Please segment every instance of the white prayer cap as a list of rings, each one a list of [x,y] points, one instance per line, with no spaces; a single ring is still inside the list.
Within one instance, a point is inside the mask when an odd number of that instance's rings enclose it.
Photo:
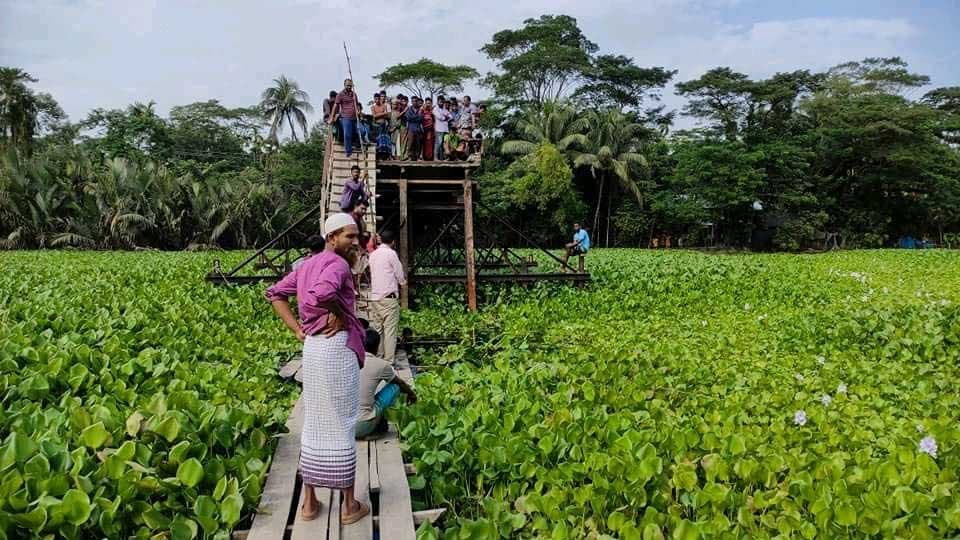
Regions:
[[[330,234],[335,232],[349,225],[355,225],[356,223],[350,214],[343,213],[336,213],[329,216],[325,221],[323,227],[323,233],[325,237]]]

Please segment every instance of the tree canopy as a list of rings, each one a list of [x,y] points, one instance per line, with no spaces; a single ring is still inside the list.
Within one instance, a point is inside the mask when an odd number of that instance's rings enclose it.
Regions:
[[[403,88],[413,95],[425,97],[429,97],[463,91],[463,83],[471,79],[477,78],[480,74],[473,68],[466,65],[445,65],[426,58],[422,58],[416,62],[407,64],[401,63],[393,65],[374,77],[382,88],[397,87]]]

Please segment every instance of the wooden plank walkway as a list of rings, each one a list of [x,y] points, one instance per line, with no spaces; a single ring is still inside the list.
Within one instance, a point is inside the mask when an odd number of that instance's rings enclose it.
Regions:
[[[387,434],[375,441],[357,441],[358,462],[354,496],[371,508],[371,514],[354,524],[343,526],[340,522],[340,491],[316,488],[315,492],[321,504],[321,512],[315,520],[303,521],[299,512],[303,496],[298,472],[300,441],[304,415],[302,398],[298,400],[287,422],[289,433],[280,436],[260,502],[249,531],[234,531],[234,538],[244,537],[249,540],[412,540],[416,538],[415,527],[424,521],[435,521],[444,513],[442,508],[413,513],[407,476],[416,472],[414,467],[403,462],[397,427],[391,424]],[[413,374],[405,353],[399,350],[396,367],[399,376],[412,383]],[[299,356],[286,364],[280,369],[280,375],[286,378],[299,376],[300,362]]]

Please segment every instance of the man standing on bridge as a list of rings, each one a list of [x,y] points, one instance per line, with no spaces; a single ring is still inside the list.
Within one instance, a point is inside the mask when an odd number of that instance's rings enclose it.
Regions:
[[[315,519],[321,509],[313,489],[318,486],[342,491],[341,523],[348,524],[356,522],[369,513],[368,506],[356,500],[354,492],[357,458],[355,428],[359,412],[359,372],[365,360],[364,330],[355,313],[356,294],[350,268],[358,253],[358,231],[351,215],[338,213],[328,217],[323,226],[326,244],[323,252],[310,258],[266,291],[265,297],[272,303],[275,312],[303,344],[302,356],[304,423],[301,438],[300,466],[304,487],[304,502],[301,510],[304,521]],[[296,295],[300,322],[291,310],[288,297]]]
[[[385,229],[380,235],[381,243],[369,257],[371,276],[370,304],[371,308],[371,326],[382,336],[378,351],[381,358],[390,364],[394,364],[400,314],[399,295],[399,288],[406,284],[403,267],[394,249],[395,241],[394,232]]]
[[[353,90],[353,83],[351,79],[345,79],[344,84],[344,89],[339,93],[335,99],[333,108],[328,122],[332,125],[339,112],[340,123],[343,134],[345,153],[348,158],[352,155],[353,147],[353,140],[354,136],[357,132],[358,102],[355,94]]]

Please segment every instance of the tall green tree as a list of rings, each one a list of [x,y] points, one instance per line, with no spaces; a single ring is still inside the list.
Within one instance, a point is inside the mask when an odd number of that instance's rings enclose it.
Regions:
[[[543,15],[539,19],[526,19],[522,28],[503,30],[495,33],[490,42],[480,49],[491,59],[496,62],[501,72],[489,74],[483,81],[500,97],[508,100],[541,105],[547,101],[558,100],[574,90],[577,83],[590,71],[592,55],[597,51],[597,46],[582,33],[575,18],[565,15]]]
[[[287,120],[292,139],[298,141],[294,122],[300,127],[302,133],[306,138],[307,128],[306,114],[313,111],[309,95],[306,91],[300,89],[299,84],[282,75],[274,81],[274,85],[264,90],[261,96],[260,106],[264,116],[270,123],[270,137],[276,139],[277,132],[282,128],[282,120]]]
[[[528,106],[523,109],[515,122],[514,131],[519,137],[504,142],[502,148],[503,153],[515,155],[527,155],[533,153],[544,144],[550,144],[562,153],[570,155],[576,145],[587,145],[585,132],[590,125],[587,116],[578,112],[572,105],[562,102],[548,101],[540,107]]]
[[[688,102],[684,109],[684,114],[712,122],[712,127],[732,142],[738,136],[740,122],[746,111],[753,83],[745,74],[734,71],[726,67],[719,67],[709,71],[697,79],[676,84],[677,94],[688,98]]]
[[[616,110],[593,111],[589,116],[589,126],[585,143],[574,155],[574,166],[588,169],[591,176],[598,184],[597,202],[592,232],[598,241],[601,209],[606,197],[607,211],[606,242],[609,246],[609,236],[610,194],[609,183],[614,182],[635,198],[642,208],[645,195],[642,186],[642,172],[647,166],[647,160],[641,151],[644,138],[648,132],[646,126],[632,121],[630,117]]]
[[[600,55],[593,59],[590,69],[585,73],[584,84],[576,90],[574,96],[588,107],[597,108],[615,107],[621,110],[630,108],[637,109],[647,100],[659,101],[661,91],[676,73],[676,70],[668,70],[661,67],[643,68],[636,66],[633,59],[622,55]]]
[[[465,65],[445,65],[426,58],[422,58],[416,62],[406,64],[400,63],[389,67],[375,77],[382,88],[397,87],[402,87],[413,95],[424,97],[428,96],[432,98],[437,95],[447,94],[453,92],[463,92],[463,82],[479,77],[479,73],[472,67]]]
[[[27,84],[39,81],[20,68],[0,67],[0,143],[7,141],[28,151],[36,136],[48,133],[60,128],[66,120],[66,115],[54,98],[50,94],[34,92]]]

